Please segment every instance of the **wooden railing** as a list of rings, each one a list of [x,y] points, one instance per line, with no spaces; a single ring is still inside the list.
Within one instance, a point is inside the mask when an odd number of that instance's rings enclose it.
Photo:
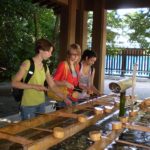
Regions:
[[[138,65],[137,70],[137,76],[140,77],[150,78],[150,54],[148,54],[145,50],[133,49],[126,49],[121,51],[116,55],[107,54],[106,56],[105,63],[105,75],[127,76],[131,76],[133,72],[133,65],[136,63]]]

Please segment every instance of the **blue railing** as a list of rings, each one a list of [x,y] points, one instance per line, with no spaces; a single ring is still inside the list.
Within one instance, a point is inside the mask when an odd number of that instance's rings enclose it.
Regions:
[[[133,72],[133,67],[135,63],[138,65],[137,68],[137,76],[139,77],[143,77],[150,78],[150,54],[146,54],[143,50],[142,52],[137,50],[136,52],[132,52],[132,50],[128,50],[126,51],[122,51],[120,54],[114,55],[107,54],[106,56],[105,63],[105,74],[108,75],[126,76],[131,76]]]

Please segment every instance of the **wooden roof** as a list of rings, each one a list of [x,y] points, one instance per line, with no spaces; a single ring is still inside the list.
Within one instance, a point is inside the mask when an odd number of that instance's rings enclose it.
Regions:
[[[105,0],[105,8],[109,10],[113,9],[126,8],[146,8],[150,7],[150,0]],[[54,8],[52,9],[56,10],[63,6],[67,6],[69,0],[33,0],[33,3],[39,3],[40,6],[46,6],[48,8]],[[94,5],[93,1],[95,0],[84,0],[85,2],[85,11],[86,9],[88,11],[93,10],[93,3]],[[78,0],[79,3],[80,0]]]

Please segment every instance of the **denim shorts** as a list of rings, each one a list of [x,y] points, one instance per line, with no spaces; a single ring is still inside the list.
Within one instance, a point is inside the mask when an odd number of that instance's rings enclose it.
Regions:
[[[41,113],[45,113],[45,103],[40,104],[35,106],[21,106],[20,110],[21,108],[21,119],[23,120],[30,119],[35,117],[39,114]]]

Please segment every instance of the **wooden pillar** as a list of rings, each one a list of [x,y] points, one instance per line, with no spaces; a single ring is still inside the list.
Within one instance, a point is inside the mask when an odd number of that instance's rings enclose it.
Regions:
[[[60,23],[60,48],[59,57],[59,61],[60,61],[64,60],[66,56],[66,52],[68,43],[68,33],[67,35],[68,29],[68,8],[69,7],[65,6],[61,8]]]
[[[75,43],[75,37],[76,23],[76,15],[77,1],[75,0],[68,0],[69,13],[68,17],[69,15],[68,20],[68,46],[73,43]]]
[[[76,15],[77,1],[75,0],[68,0],[68,6],[64,6],[61,10],[61,14],[60,29],[60,53],[59,58],[60,56],[59,60],[65,59],[66,55],[67,48],[70,44],[75,43],[75,38],[76,22]]]
[[[76,25],[76,43],[77,43],[81,46],[81,50],[83,50],[87,48],[87,26],[88,12],[83,10],[85,9],[85,8],[84,4],[85,6],[85,1],[81,0],[80,0],[78,4],[77,16],[76,20],[77,18]]]
[[[104,76],[105,64],[106,46],[106,12],[104,3],[105,5],[105,0],[94,0],[93,19],[93,23],[92,40],[92,49],[96,51],[97,55],[97,60],[95,66],[96,70],[95,75],[95,84],[96,86],[100,91],[102,94],[104,90]]]

